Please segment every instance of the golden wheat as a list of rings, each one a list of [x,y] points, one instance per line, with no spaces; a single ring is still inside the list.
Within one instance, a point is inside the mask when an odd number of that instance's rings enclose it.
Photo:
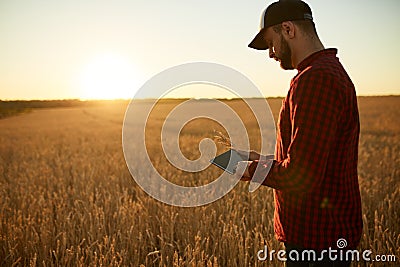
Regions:
[[[273,232],[273,197],[271,189],[263,187],[250,194],[245,183],[239,184],[227,195],[214,203],[196,208],[181,208],[166,205],[155,200],[142,191],[131,177],[125,164],[121,146],[121,129],[125,103],[99,106],[42,110],[0,120],[0,266],[227,266],[281,266],[280,262],[261,262],[257,260],[257,252],[265,245],[276,250],[280,249],[281,244],[275,240]],[[400,175],[398,167],[400,163],[400,126],[398,122],[400,97],[359,98],[361,129],[359,166],[360,183],[363,205],[364,230],[359,250],[371,249],[374,254],[395,254],[398,262],[380,264],[374,263],[368,266],[398,266],[400,257],[400,203]],[[178,101],[166,101],[160,103],[151,114],[148,134],[151,141],[147,145],[153,164],[165,178],[178,184],[193,186],[208,183],[217,177],[222,171],[212,166],[201,172],[192,174],[180,171],[167,162],[160,145],[159,129],[167,112],[177,105]],[[179,139],[183,155],[194,160],[201,154],[196,148],[201,139],[215,135],[214,129],[224,135],[224,131],[218,124],[203,120],[198,120],[184,128]],[[252,150],[259,148],[258,131],[253,129],[255,124],[252,118],[246,115],[247,110],[241,101],[227,101],[241,116],[249,130]],[[276,119],[282,99],[270,99],[269,101]],[[366,262],[357,262],[352,266],[365,266]],[[223,151],[226,147],[217,145],[219,151]]]

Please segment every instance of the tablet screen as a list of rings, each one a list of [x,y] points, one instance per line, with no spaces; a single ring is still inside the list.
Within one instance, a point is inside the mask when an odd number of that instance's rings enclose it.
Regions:
[[[234,174],[234,168],[237,164],[239,161],[243,161],[248,159],[242,157],[241,155],[234,150],[231,149],[219,155],[210,161],[213,164],[231,174]]]

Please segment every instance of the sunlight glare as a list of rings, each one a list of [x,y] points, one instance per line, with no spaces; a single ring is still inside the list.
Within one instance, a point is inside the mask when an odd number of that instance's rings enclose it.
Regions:
[[[96,57],[84,68],[81,74],[80,82],[83,99],[112,99],[129,98],[133,97],[139,85],[138,74],[133,65],[126,59],[120,56],[113,54],[104,54]]]

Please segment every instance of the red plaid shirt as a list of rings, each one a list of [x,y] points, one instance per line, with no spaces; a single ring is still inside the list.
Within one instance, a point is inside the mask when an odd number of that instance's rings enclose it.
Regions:
[[[288,95],[283,101],[277,128],[277,138],[275,160],[263,184],[270,187],[274,188],[275,203],[274,224],[275,233],[278,240],[303,247],[313,249],[336,248],[336,241],[340,238],[345,238],[348,244],[346,248],[356,248],[361,236],[362,226],[361,203],[357,171],[359,131],[359,118],[356,95],[354,85],[336,56],[337,49],[327,49],[313,54],[301,62],[298,66],[298,74],[292,79]],[[266,162],[260,162],[256,171],[249,168],[252,175],[266,175],[269,169]]]

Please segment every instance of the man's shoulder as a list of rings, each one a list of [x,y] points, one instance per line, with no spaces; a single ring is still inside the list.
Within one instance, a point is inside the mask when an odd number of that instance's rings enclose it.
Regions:
[[[327,57],[321,57],[320,59],[313,62],[308,66],[301,71],[294,77],[292,81],[294,85],[302,81],[307,80],[315,81],[316,80],[344,80],[351,81],[346,71],[342,65],[337,58]]]
[[[327,98],[339,100],[346,97],[344,96],[351,96],[355,95],[355,90],[354,85],[347,73],[337,58],[329,58],[322,57],[322,58],[313,62],[297,74],[293,79],[291,83],[290,94],[290,99],[294,100],[300,96],[304,96],[307,95],[311,97]]]

